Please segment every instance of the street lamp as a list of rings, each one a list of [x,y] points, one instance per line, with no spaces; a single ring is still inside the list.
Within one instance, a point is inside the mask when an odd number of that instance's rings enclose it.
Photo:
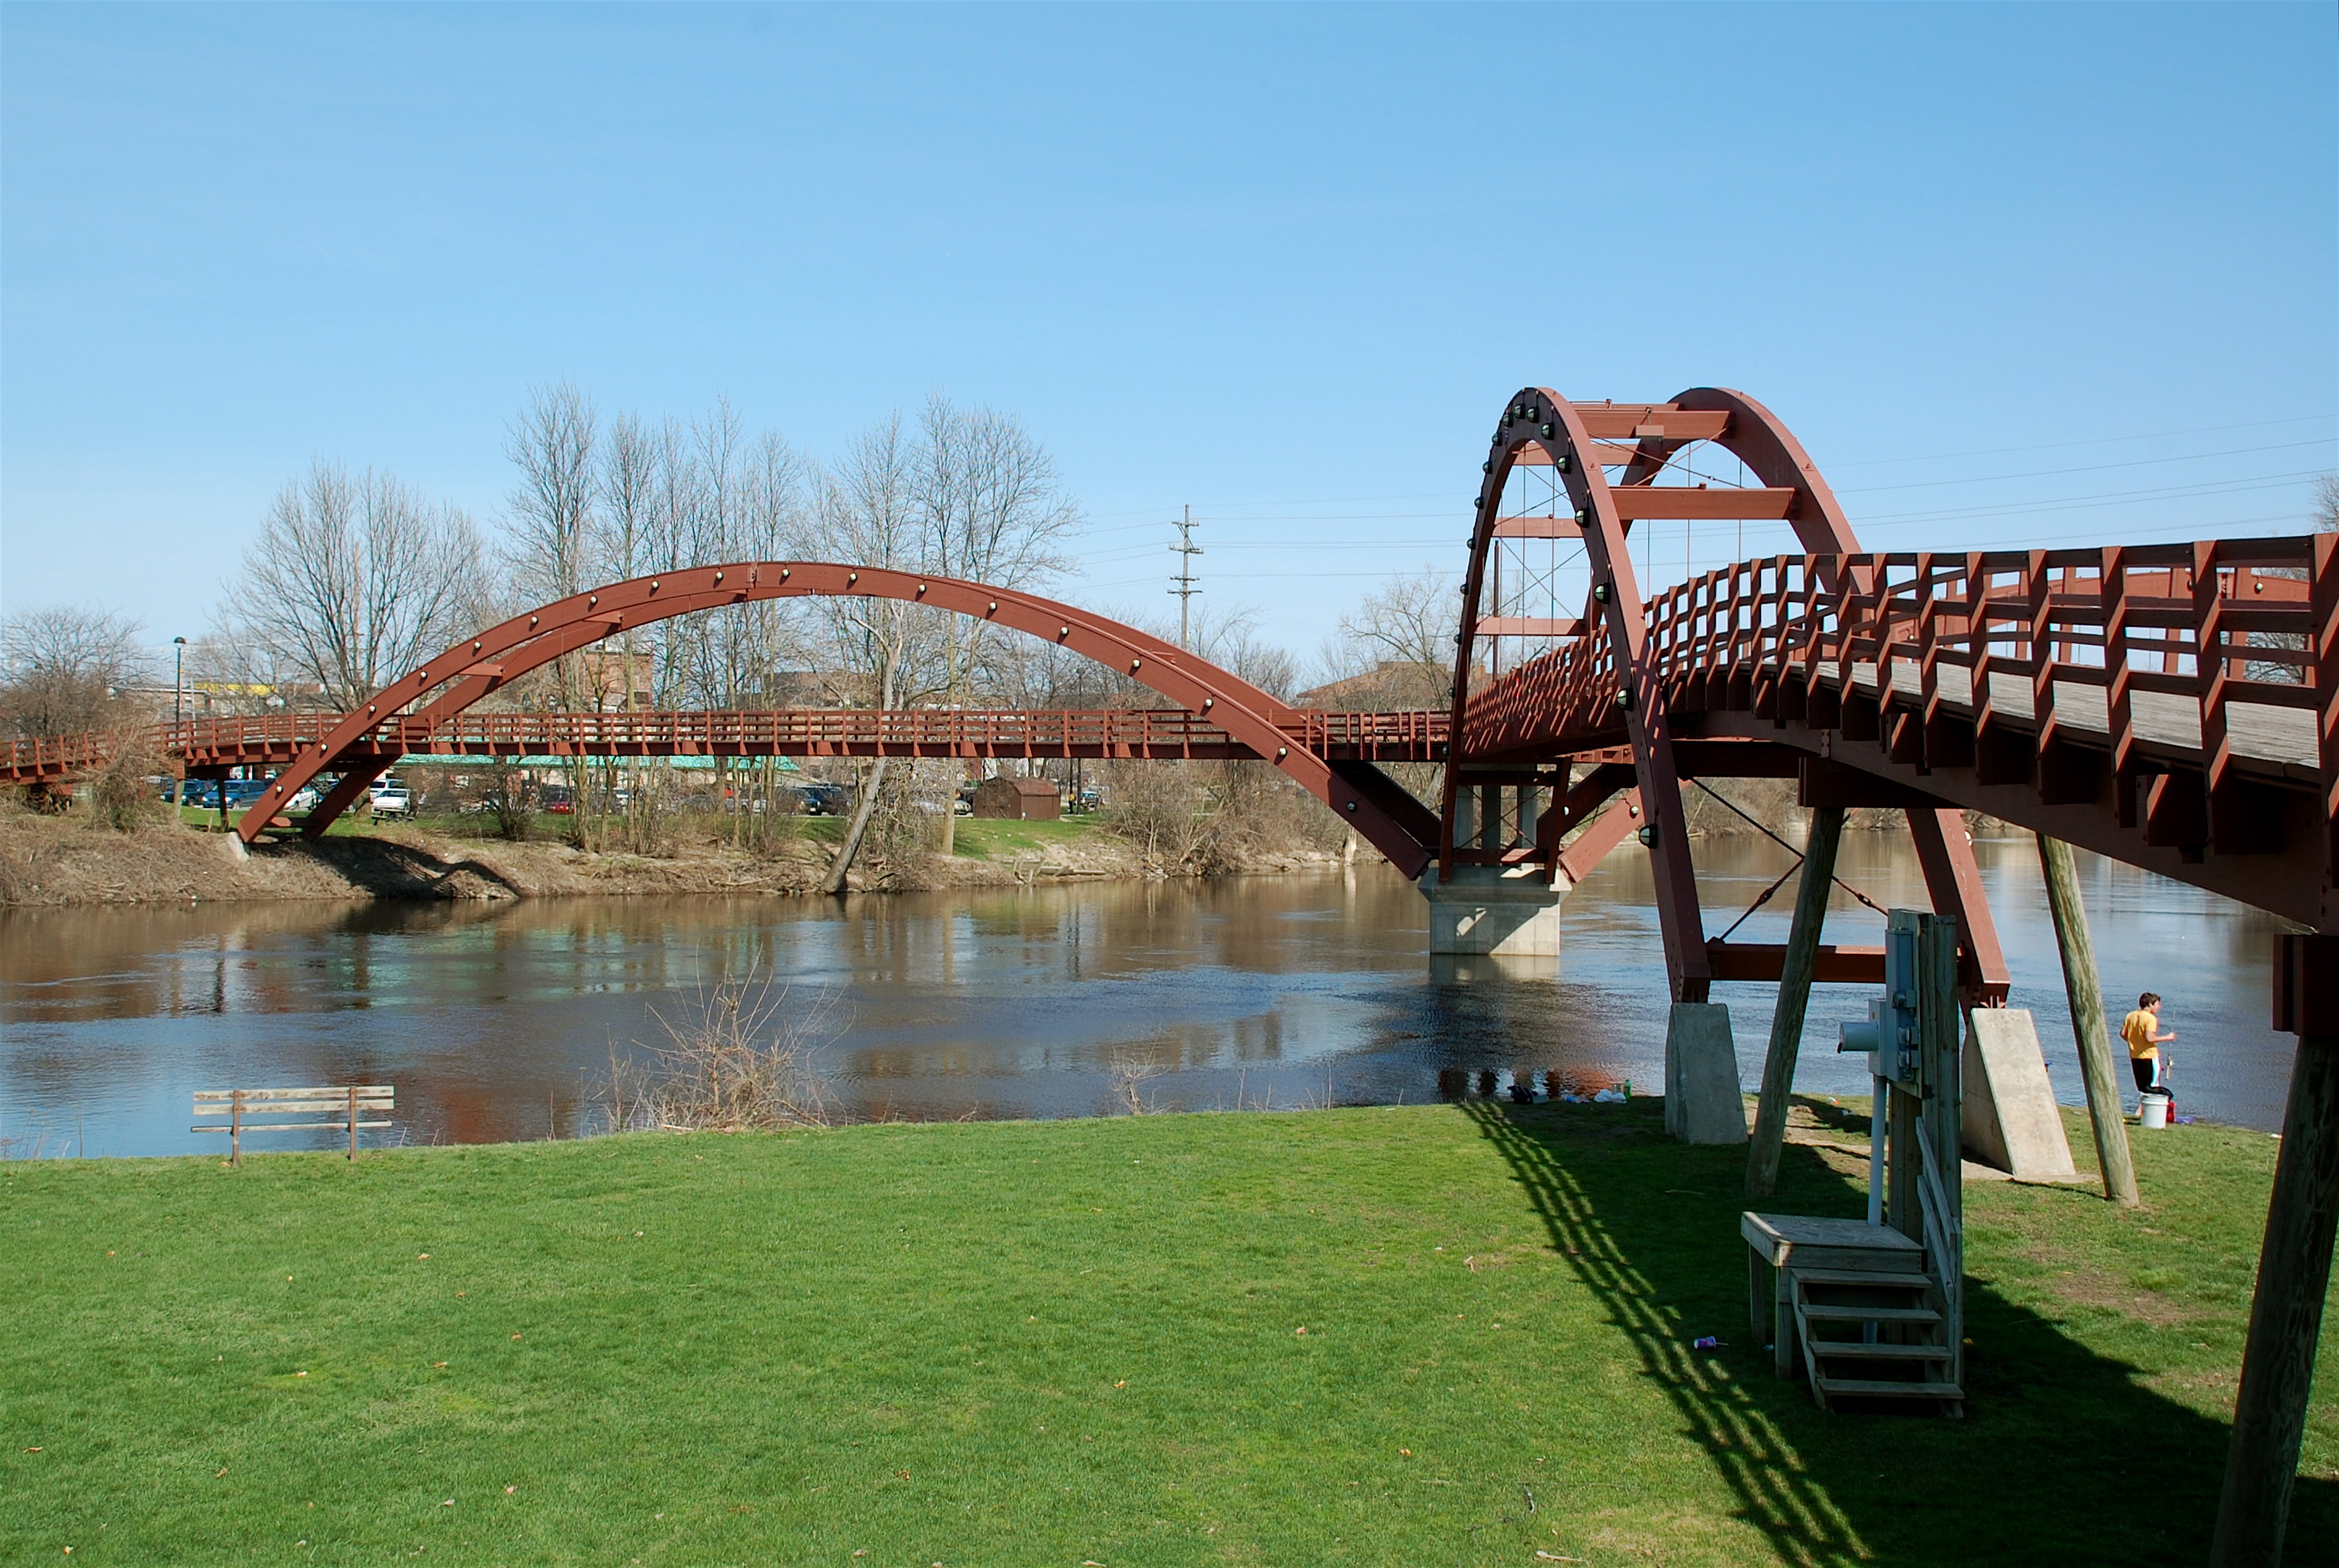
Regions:
[[[183,722],[183,659],[187,639],[183,636],[174,637],[174,696],[173,717],[174,728]],[[184,754],[183,751],[180,760],[180,767],[172,794],[174,825],[183,825],[184,786],[185,783]]]

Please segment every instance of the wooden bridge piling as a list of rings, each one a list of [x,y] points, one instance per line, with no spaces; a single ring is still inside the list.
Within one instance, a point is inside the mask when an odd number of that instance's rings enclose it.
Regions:
[[[2117,1080],[2098,974],[2070,845],[2041,833],[2036,836],[2053,925],[2057,935],[2068,1000],[2106,1197],[2125,1208],[2137,1208],[2141,1201],[2126,1131],[2122,1094]]]
[[[1847,814],[1841,806],[1825,805],[1814,807],[1774,1011],[1745,1184],[1747,1193],[1761,1196],[1774,1192],[1794,1074],[1838,851]]]
[[[2339,1222],[2339,935],[2293,935],[2277,938],[2275,1026],[2299,1032],[2237,1395],[2234,1428],[2211,1558],[2213,1568],[2274,1568],[2281,1560]]]

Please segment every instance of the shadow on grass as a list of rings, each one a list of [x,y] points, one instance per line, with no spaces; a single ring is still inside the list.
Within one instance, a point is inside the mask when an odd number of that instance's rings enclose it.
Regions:
[[[1689,1149],[1663,1136],[1656,1100],[1622,1108],[1519,1108],[1474,1100],[1463,1108],[1510,1166],[1568,1264],[1602,1301],[1652,1379],[1736,1498],[1738,1515],[1764,1533],[1780,1561],[1791,1563],[2205,1563],[2223,1474],[2229,1428],[2141,1385],[2149,1370],[2097,1353],[2059,1325],[1969,1279],[1966,1419],[1819,1411],[1803,1382],[1776,1379],[1767,1348],[1747,1325],[1747,1248],[1738,1234],[1743,1149]],[[1814,1149],[1790,1145],[1772,1211],[1858,1217],[1864,1191],[1827,1169]],[[2339,1484],[2302,1478],[2293,1509],[2285,1562],[2323,1562],[2339,1531]],[[1698,1352],[1692,1341],[1717,1334],[1726,1347]]]

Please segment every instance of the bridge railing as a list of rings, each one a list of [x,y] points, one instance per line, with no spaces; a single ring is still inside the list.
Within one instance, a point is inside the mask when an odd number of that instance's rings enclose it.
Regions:
[[[410,715],[382,721],[355,749],[368,755],[664,755],[873,754],[880,751],[926,755],[1053,754],[1221,757],[1251,754],[1204,715],[1174,709],[1041,711],[808,709],[686,712],[489,712],[474,709],[437,724]],[[281,763],[324,741],[342,715],[311,712],[203,719],[153,727],[143,743],[195,767]],[[1451,715],[1438,711],[1358,712],[1291,710],[1279,726],[1294,744],[1324,756],[1345,750],[1369,756],[1418,759],[1435,756],[1445,744]],[[100,765],[119,743],[113,736],[92,735],[13,742],[0,771],[20,782],[69,774]]]
[[[1646,655],[1662,681],[1795,680],[1841,686],[1853,668],[1873,669],[1879,693],[1891,689],[1896,666],[1909,663],[1929,705],[1939,695],[1944,669],[1966,671],[1970,702],[1987,705],[1998,676],[2026,679],[2039,724],[2051,715],[2056,685],[2066,683],[2105,687],[2115,750],[2126,751],[2134,695],[2152,691],[2196,700],[2206,750],[2226,733],[2226,707],[2235,703],[2318,710],[2334,735],[2339,674],[2315,653],[2339,645],[2339,591],[2329,538],[2285,537],[2080,550],[1789,556],[1732,564],[1663,591],[1648,606]],[[1474,754],[1623,728],[1611,639],[1594,634],[1539,657],[1490,684],[1466,705],[1463,750]]]

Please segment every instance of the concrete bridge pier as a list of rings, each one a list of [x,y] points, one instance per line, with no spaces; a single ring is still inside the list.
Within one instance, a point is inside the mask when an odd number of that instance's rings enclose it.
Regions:
[[[1431,905],[1430,952],[1434,955],[1492,955],[1499,957],[1556,957],[1561,952],[1560,906],[1567,888],[1546,881],[1539,866],[1460,865],[1455,868],[1452,882],[1441,882],[1435,863],[1423,875],[1418,885]]]

